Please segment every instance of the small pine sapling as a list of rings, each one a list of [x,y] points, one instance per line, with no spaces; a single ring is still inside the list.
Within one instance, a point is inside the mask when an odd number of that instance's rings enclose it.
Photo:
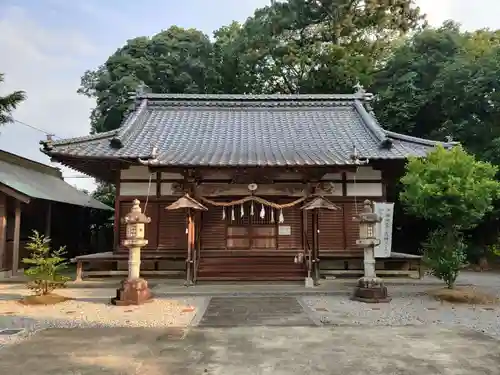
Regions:
[[[21,261],[30,267],[23,272],[30,280],[28,284],[28,288],[34,291],[36,295],[47,295],[57,288],[61,288],[65,287],[65,283],[71,279],[69,277],[62,275],[62,271],[67,268],[68,263],[63,256],[65,253],[65,246],[61,247],[57,250],[51,250],[50,245],[50,238],[40,234],[35,229],[26,248],[30,251],[30,258],[25,258]]]

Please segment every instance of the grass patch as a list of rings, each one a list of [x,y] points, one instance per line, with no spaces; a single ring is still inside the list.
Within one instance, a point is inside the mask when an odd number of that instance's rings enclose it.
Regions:
[[[24,297],[18,302],[24,305],[52,305],[61,303],[72,299],[67,297],[56,294],[51,293],[46,295],[32,295]]]
[[[473,287],[460,287],[452,289],[444,288],[433,290],[426,292],[431,296],[438,300],[443,301],[454,303],[477,304],[495,304],[499,302],[499,299],[495,296],[481,291]]]

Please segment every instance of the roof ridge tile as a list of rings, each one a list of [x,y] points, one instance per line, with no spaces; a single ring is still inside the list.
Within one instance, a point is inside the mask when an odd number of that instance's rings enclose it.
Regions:
[[[256,101],[215,101],[198,100],[194,101],[180,100],[165,101],[159,100],[148,100],[148,106],[151,108],[185,107],[204,108],[208,107],[221,108],[227,107],[232,108],[275,108],[279,107],[286,108],[292,108],[315,107],[322,108],[327,107],[352,106],[353,102],[351,101],[342,101],[338,100],[334,101]]]
[[[318,101],[325,100],[330,101],[347,100],[351,101],[358,100],[366,100],[366,95],[361,93],[345,94],[257,94],[253,95],[239,94],[193,94],[171,93],[157,94],[159,93],[144,93],[136,96],[135,99],[164,100],[186,100],[221,101],[243,101],[247,102],[256,101],[307,101],[314,100]]]
[[[386,135],[391,138],[400,140],[417,144],[429,146],[434,146],[441,145],[446,148],[450,148],[456,146],[460,144],[459,142],[444,142],[426,139],[418,137],[407,135],[402,134],[386,130],[384,131]]]
[[[369,130],[371,134],[373,134],[380,144],[381,146],[386,147],[390,147],[391,145],[390,141],[385,133],[383,128],[379,124],[373,114],[369,112],[366,108],[360,101],[356,100],[354,103],[354,107],[360,116],[365,127]]]
[[[134,126],[137,122],[138,119],[142,118],[148,106],[148,99],[143,99],[137,109],[131,112],[122,125],[118,130],[115,135],[110,141],[111,147],[116,148],[121,148],[126,142],[134,131]]]
[[[109,131],[97,133],[92,134],[84,136],[67,138],[56,141],[52,140],[51,142],[51,146],[61,146],[83,142],[99,140],[115,135],[119,129],[115,129]],[[48,141],[40,141],[40,144],[46,145]]]

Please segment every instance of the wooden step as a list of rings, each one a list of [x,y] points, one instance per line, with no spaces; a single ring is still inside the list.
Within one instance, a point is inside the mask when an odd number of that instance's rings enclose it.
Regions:
[[[198,276],[198,281],[301,281],[305,278],[302,276],[271,276],[267,277],[263,276],[243,276],[240,275],[236,276]]]
[[[201,258],[209,258],[216,257],[214,258],[229,257],[242,257],[249,258],[253,257],[264,258],[272,257],[281,258],[293,257],[299,252],[303,252],[303,250],[294,249],[288,250],[281,250],[273,249],[259,250],[255,249],[251,250],[211,250],[201,249]]]
[[[303,268],[303,265],[299,264],[296,264],[292,262],[286,263],[278,263],[268,264],[256,262],[255,263],[245,262],[234,263],[222,262],[221,263],[211,262],[210,263],[200,262],[200,267],[244,267],[242,268],[254,267],[271,268],[269,269],[278,268],[282,268],[282,267],[291,269],[296,268]]]
[[[305,270],[301,269],[273,269],[275,270],[252,268],[238,269],[224,268],[226,269],[217,268],[205,269],[207,268],[202,268],[198,270],[198,274],[216,273],[219,274],[236,274],[240,273],[263,274],[300,274]]]
[[[243,259],[245,258],[237,259],[214,259],[216,258],[209,259],[205,259],[200,259],[200,264],[258,264],[268,265],[283,264],[287,264],[296,265],[293,258],[291,259],[278,260],[274,259]]]
[[[272,257],[268,256],[264,257],[231,256],[219,257],[205,257],[201,256],[197,277],[199,280],[244,281],[244,280],[253,281],[294,281],[302,280],[305,275],[305,269],[303,264],[297,264],[293,262],[293,257]]]

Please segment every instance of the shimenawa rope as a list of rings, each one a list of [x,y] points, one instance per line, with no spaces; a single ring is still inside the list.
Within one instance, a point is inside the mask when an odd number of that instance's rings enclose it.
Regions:
[[[252,196],[247,196],[243,198],[229,202],[219,202],[200,196],[199,199],[205,202],[214,206],[223,207],[229,207],[239,205],[249,201],[254,201],[261,204],[277,209],[283,209],[292,207],[306,200],[308,197],[302,197],[291,202],[283,204],[278,204],[257,196],[251,195]]]

